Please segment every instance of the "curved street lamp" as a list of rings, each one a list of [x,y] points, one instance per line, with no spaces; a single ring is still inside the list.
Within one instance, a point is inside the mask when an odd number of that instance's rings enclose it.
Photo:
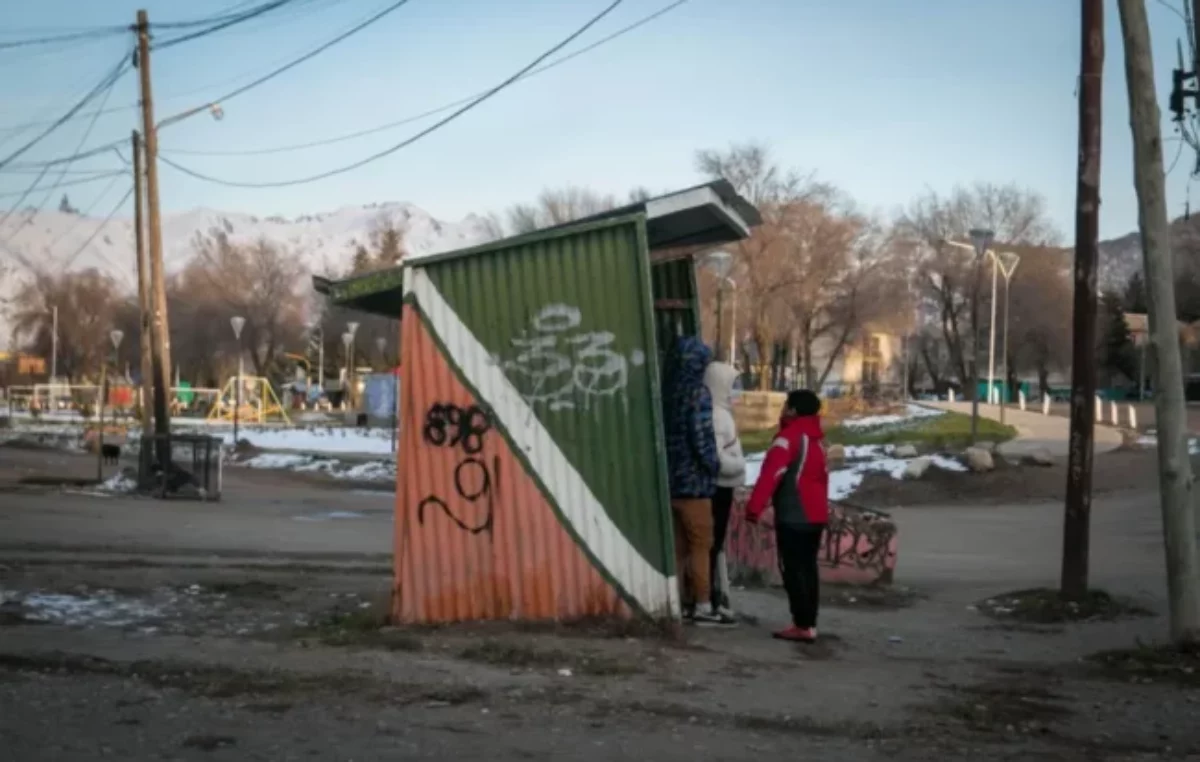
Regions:
[[[731,316],[731,329],[730,352],[728,360],[724,357],[723,342],[723,296],[726,282],[733,285],[733,281],[729,277],[733,264],[733,255],[727,251],[719,250],[708,255],[705,260],[705,264],[718,279],[717,295],[716,336],[715,344],[716,352],[716,360],[721,361],[731,361],[733,357],[736,315],[736,301]],[[734,297],[736,299],[736,291]]]

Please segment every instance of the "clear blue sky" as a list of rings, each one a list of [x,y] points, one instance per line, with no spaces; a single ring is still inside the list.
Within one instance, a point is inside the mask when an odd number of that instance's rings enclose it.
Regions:
[[[376,201],[410,201],[445,219],[496,209],[535,196],[543,187],[577,184],[623,195],[633,185],[663,190],[694,183],[693,151],[749,139],[766,140],[783,163],[815,172],[885,214],[927,188],[942,190],[977,180],[1019,183],[1044,194],[1066,242],[1072,235],[1077,129],[1075,91],[1079,51],[1079,3],[1069,0],[692,0],[662,19],[548,73],[521,83],[441,131],[374,165],[322,182],[282,189],[235,189],[213,186],[162,167],[162,200],[167,211],[203,207],[287,216]],[[162,131],[162,149],[232,150],[315,140],[404,118],[475,93],[508,76],[603,7],[608,0],[415,0],[373,27],[272,82],[227,104],[221,123],[202,116]],[[159,119],[202,102],[316,45],[389,3],[384,0],[301,0],[300,6],[154,55],[153,72]],[[55,116],[99,80],[129,42],[123,36],[48,54],[0,51],[0,127]],[[184,3],[177,0],[40,0],[6,4],[0,13],[0,40],[95,25],[132,22],[139,4],[149,9],[152,22],[195,18],[236,6],[235,0]],[[1137,225],[1122,50],[1115,4],[1106,2],[1108,53],[1106,65],[1102,236],[1124,235]],[[382,134],[312,150],[255,157],[176,156],[196,169],[230,179],[273,180],[306,175],[353,161],[403,139],[431,119]],[[1182,20],[1154,0],[1149,0],[1163,108]],[[670,0],[628,0],[578,46],[660,8]],[[72,152],[87,124],[79,119],[24,158],[34,160]],[[123,183],[98,200],[103,183],[68,190],[73,204],[105,214],[127,186]],[[133,109],[102,117],[87,145],[125,137],[136,124]],[[1182,214],[1192,158],[1188,149],[1169,179],[1171,214]],[[134,105],[137,79],[130,73],[116,87],[109,105]],[[28,177],[3,175],[0,192],[20,190]],[[118,166],[106,157],[80,167]],[[1,156],[21,143],[15,139],[0,145]],[[1177,144],[1166,144],[1169,163]]]

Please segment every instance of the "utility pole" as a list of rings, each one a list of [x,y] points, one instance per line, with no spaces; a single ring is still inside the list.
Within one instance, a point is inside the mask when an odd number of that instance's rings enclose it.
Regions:
[[[1118,0],[1125,55],[1125,64],[1134,150],[1134,167],[1150,326],[1156,382],[1155,391],[1161,504],[1168,585],[1170,632],[1171,640],[1179,645],[1200,643],[1200,566],[1197,559],[1196,534],[1192,489],[1193,479],[1188,451],[1187,415],[1180,352],[1176,331],[1176,309],[1160,126],[1149,29],[1144,0]]]
[[[51,396],[53,400],[57,380],[58,335],[58,305],[53,305],[52,310],[52,351],[50,380],[51,386]]]
[[[135,129],[132,133],[132,148],[134,179],[134,212],[140,322],[141,406],[143,447],[140,473],[148,480],[151,474],[148,442],[152,440],[154,430],[152,413],[156,393],[154,388],[155,382],[153,355],[153,326],[151,317],[152,309],[148,276],[147,253],[145,243],[142,143],[140,135]]]
[[[170,374],[171,362],[168,315],[166,302],[157,167],[157,130],[154,120],[150,63],[149,24],[146,11],[137,11],[138,65],[140,77],[145,159],[145,189],[147,198],[149,267],[151,279],[151,302],[153,310],[153,330],[155,387],[157,392],[155,396],[155,431],[160,440],[158,446],[159,464],[165,474],[169,469],[171,450],[169,442],[170,426]]]
[[[1069,452],[1060,586],[1062,596],[1070,600],[1080,600],[1087,594],[1094,422],[1093,409],[1096,385],[1094,348],[1097,307],[1097,284],[1101,157],[1101,116],[1104,49],[1103,0],[1081,0],[1081,68],[1079,88],[1079,139],[1075,233],[1072,375]]]

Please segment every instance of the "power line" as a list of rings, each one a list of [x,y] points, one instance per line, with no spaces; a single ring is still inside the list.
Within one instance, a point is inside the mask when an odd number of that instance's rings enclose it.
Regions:
[[[132,184],[129,189],[122,197],[109,213],[100,223],[96,229],[72,255],[61,265],[61,269],[65,271],[86,250],[105,227],[116,215],[133,194],[134,189]],[[113,264],[105,255],[101,254],[101,257],[113,268],[119,270]]]
[[[130,65],[128,54],[123,54],[117,65],[105,76],[103,80],[65,113],[45,130],[21,147],[0,161],[0,169],[5,167],[71,119],[85,106],[108,88],[113,87]]]
[[[314,141],[267,148],[219,151],[211,151],[180,149],[167,149],[169,153],[184,155],[211,156],[244,156],[282,153],[329,145],[383,132],[433,116],[470,102],[488,92],[482,91],[475,94],[418,114],[370,128]],[[690,0],[678,0],[650,14],[579,50],[556,59],[521,76],[517,81],[522,81],[555,68],[596,49],[649,23],[687,3]]]
[[[66,172],[70,167],[72,162],[68,162],[62,165],[62,169],[58,171],[57,179],[47,192],[38,208],[44,208],[55,191],[63,181]],[[99,112],[92,117],[80,139],[76,145],[74,153],[78,155],[93,131],[99,118]],[[105,90],[100,105],[100,110],[105,107],[119,77],[118,75]]]
[[[103,89],[94,89],[75,106],[76,110],[97,94],[103,92],[105,102],[128,65],[127,58],[123,57],[118,64],[98,87]],[[46,164],[15,203],[0,219],[0,226],[4,225],[34,191],[50,170],[52,165]],[[75,155],[80,154],[79,150],[86,141],[95,125],[97,117],[92,120],[76,148]],[[44,206],[54,191],[63,181],[63,175],[60,174],[56,182],[52,184],[46,196],[37,208]],[[23,228],[24,223],[20,223],[3,241],[7,244]],[[36,139],[8,158],[11,159],[22,151],[26,150],[36,143]],[[47,136],[51,130],[47,130],[41,137]],[[4,167],[4,162],[0,162],[0,167]],[[70,162],[64,165],[69,168]]]
[[[539,56],[528,65],[484,94],[424,130],[397,144],[351,164],[313,175],[286,181],[264,182],[249,182],[227,181],[192,170],[160,155],[159,159],[179,171],[194,178],[230,187],[259,188],[285,187],[313,182],[349,172],[390,155],[416,142],[453,121],[503,90],[583,34],[619,6],[625,0],[614,0],[611,4],[562,41]]]
[[[325,51],[375,23],[407,4],[411,0],[398,0],[387,7],[314,49],[260,77],[244,85],[237,88],[221,97],[211,100],[206,106],[224,103],[279,76]]]
[[[57,246],[80,226],[84,221],[88,219],[92,212],[108,194],[122,177],[128,177],[127,172],[114,173],[108,185],[103,188],[92,203],[86,208],[78,212],[78,217],[73,224],[51,242],[47,248],[47,253],[52,252]]]
[[[58,184],[58,188],[62,188],[80,186],[101,181],[116,176],[128,176],[127,170],[112,170],[97,174],[93,176],[72,180],[68,180]],[[0,193],[0,198],[9,198],[17,196],[27,196],[32,192],[27,189],[24,191],[16,191]],[[19,207],[20,203],[14,204],[14,208]]]
[[[111,26],[76,32],[10,41],[0,41],[0,50],[5,50],[59,43],[87,41],[129,32],[129,26]]]
[[[219,14],[203,18],[184,21],[164,22],[157,22],[149,24],[152,29],[184,29],[223,23],[231,20],[235,21],[263,14],[295,0],[269,0],[271,1],[245,10],[235,10],[251,4],[248,2],[237,3]]]
[[[271,1],[250,9],[242,13],[227,17],[203,29],[166,40],[153,46],[152,50],[163,50],[184,43],[205,37],[235,25],[251,20],[290,3],[296,0],[271,0]],[[159,24],[151,26],[166,27],[170,25]],[[205,22],[190,22],[194,24],[199,24]]]
[[[161,101],[180,99],[230,84],[244,79],[249,76],[258,76],[250,72],[244,72],[239,75],[206,85],[175,93],[155,99]],[[49,124],[53,120],[35,120],[26,122],[0,126],[0,135],[23,131],[29,128]],[[126,105],[109,107],[99,112],[105,114],[118,113],[140,109],[140,102]],[[274,66],[281,62],[290,61],[291,55],[274,58],[268,65]],[[282,24],[300,17],[299,14],[293,14],[278,22]],[[91,116],[94,112],[81,112],[77,117]],[[321,0],[301,0],[301,2],[318,2]],[[325,0],[325,2],[343,2],[343,0]],[[257,67],[254,71],[261,71]]]
[[[128,141],[112,141],[72,155],[48,160],[41,162],[26,162],[14,163],[0,169],[0,173],[7,172],[11,170],[21,170],[38,169],[60,165],[65,163],[69,164],[77,161],[111,152],[115,153],[125,161],[118,150]]]

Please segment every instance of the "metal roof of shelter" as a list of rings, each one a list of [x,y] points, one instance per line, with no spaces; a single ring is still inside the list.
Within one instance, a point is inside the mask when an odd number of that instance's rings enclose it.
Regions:
[[[751,228],[760,225],[763,220],[757,209],[737,192],[727,180],[716,180],[526,234],[511,237],[468,248],[406,257],[397,267],[336,281],[313,275],[313,288],[337,304],[376,314],[398,317],[402,295],[404,269],[457,258],[483,255],[507,248],[514,243],[569,234],[581,228],[616,218],[638,214],[645,214],[648,246],[651,252],[672,253],[668,258],[689,256],[698,250],[749,238]]]

